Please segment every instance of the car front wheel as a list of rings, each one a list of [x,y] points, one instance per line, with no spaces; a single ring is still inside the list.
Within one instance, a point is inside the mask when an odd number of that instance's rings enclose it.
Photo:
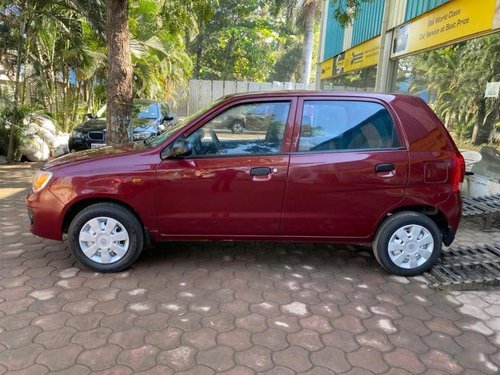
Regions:
[[[382,223],[373,242],[373,248],[375,256],[380,265],[388,271],[394,274],[404,276],[413,276],[421,274],[430,269],[441,254],[442,242],[442,235],[435,222],[425,215],[415,212],[408,211],[395,214],[391,216]]]
[[[108,203],[98,203],[90,206],[78,213],[71,223],[68,232],[68,239],[71,250],[77,259],[87,267],[100,272],[117,272],[129,267],[139,256],[143,246],[143,230],[135,215],[125,208],[116,204]]]

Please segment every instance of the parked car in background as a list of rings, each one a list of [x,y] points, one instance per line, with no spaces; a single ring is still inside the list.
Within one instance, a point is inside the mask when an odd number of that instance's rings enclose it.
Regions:
[[[132,138],[134,141],[145,140],[157,135],[164,131],[167,127],[171,126],[177,122],[177,119],[167,103],[151,100],[134,100],[132,114]],[[99,110],[100,116],[89,114],[85,122],[75,127],[69,138],[68,145],[70,151],[78,151],[93,148],[98,148],[106,145],[106,127],[105,108]]]
[[[162,134],[147,141],[65,155],[48,163],[36,175],[27,202],[32,233],[60,241],[66,232],[69,245],[78,260],[92,269],[106,272],[123,270],[137,259],[145,243],[172,240],[260,240],[358,243],[371,243],[376,259],[388,272],[406,276],[419,274],[429,269],[440,256],[442,244],[449,245],[453,242],[461,215],[460,187],[465,171],[464,160],[442,123],[422,99],[406,95],[286,91],[280,92],[238,94],[219,100],[205,110],[168,129]],[[265,118],[248,131],[233,132],[224,120],[235,111],[246,116],[265,113]]]
[[[220,124],[235,133],[241,133],[245,131],[257,130],[261,128],[271,121],[275,112],[274,104],[270,103],[266,105],[252,105],[241,107],[236,107],[230,110],[219,118]]]

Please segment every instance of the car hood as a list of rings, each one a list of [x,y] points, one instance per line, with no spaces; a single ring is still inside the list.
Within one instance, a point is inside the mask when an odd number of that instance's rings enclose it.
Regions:
[[[106,119],[102,118],[97,119],[92,119],[88,120],[74,128],[75,131],[85,132],[92,131],[101,131],[106,129]],[[132,119],[133,132],[146,131],[154,131],[155,121],[154,119]]]
[[[71,163],[78,163],[95,159],[134,152],[145,149],[143,142],[131,142],[112,146],[107,146],[95,149],[90,149],[73,153],[67,154],[52,160],[46,163],[43,168],[45,170],[58,166]]]

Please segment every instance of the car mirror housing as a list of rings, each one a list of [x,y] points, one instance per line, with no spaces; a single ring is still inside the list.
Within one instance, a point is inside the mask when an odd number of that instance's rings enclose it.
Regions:
[[[87,113],[86,116],[87,119],[93,119],[97,117],[95,115],[91,113]]]
[[[184,138],[180,138],[175,141],[173,145],[168,147],[165,151],[163,156],[165,157],[163,158],[173,158],[191,155],[192,151],[192,146],[190,142],[186,139]]]
[[[165,115],[162,121],[164,122],[171,121],[175,118],[174,117],[170,115]]]

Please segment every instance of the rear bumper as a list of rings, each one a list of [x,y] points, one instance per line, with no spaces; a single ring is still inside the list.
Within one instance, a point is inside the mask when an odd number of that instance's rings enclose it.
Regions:
[[[62,240],[62,224],[61,213],[63,212],[64,206],[61,201],[54,196],[48,189],[44,189],[37,193],[31,192],[26,198],[26,202],[30,224],[30,231],[34,234],[40,237],[56,240]]]
[[[445,215],[448,224],[446,228],[442,228],[443,234],[443,243],[447,246],[451,245],[454,240],[458,227],[460,223],[462,211],[462,200],[460,192],[455,193],[451,193],[448,199],[437,207]]]
[[[453,242],[455,238],[456,232],[452,228],[448,226],[447,228],[443,230],[443,233],[442,240],[445,246],[450,246]]]

